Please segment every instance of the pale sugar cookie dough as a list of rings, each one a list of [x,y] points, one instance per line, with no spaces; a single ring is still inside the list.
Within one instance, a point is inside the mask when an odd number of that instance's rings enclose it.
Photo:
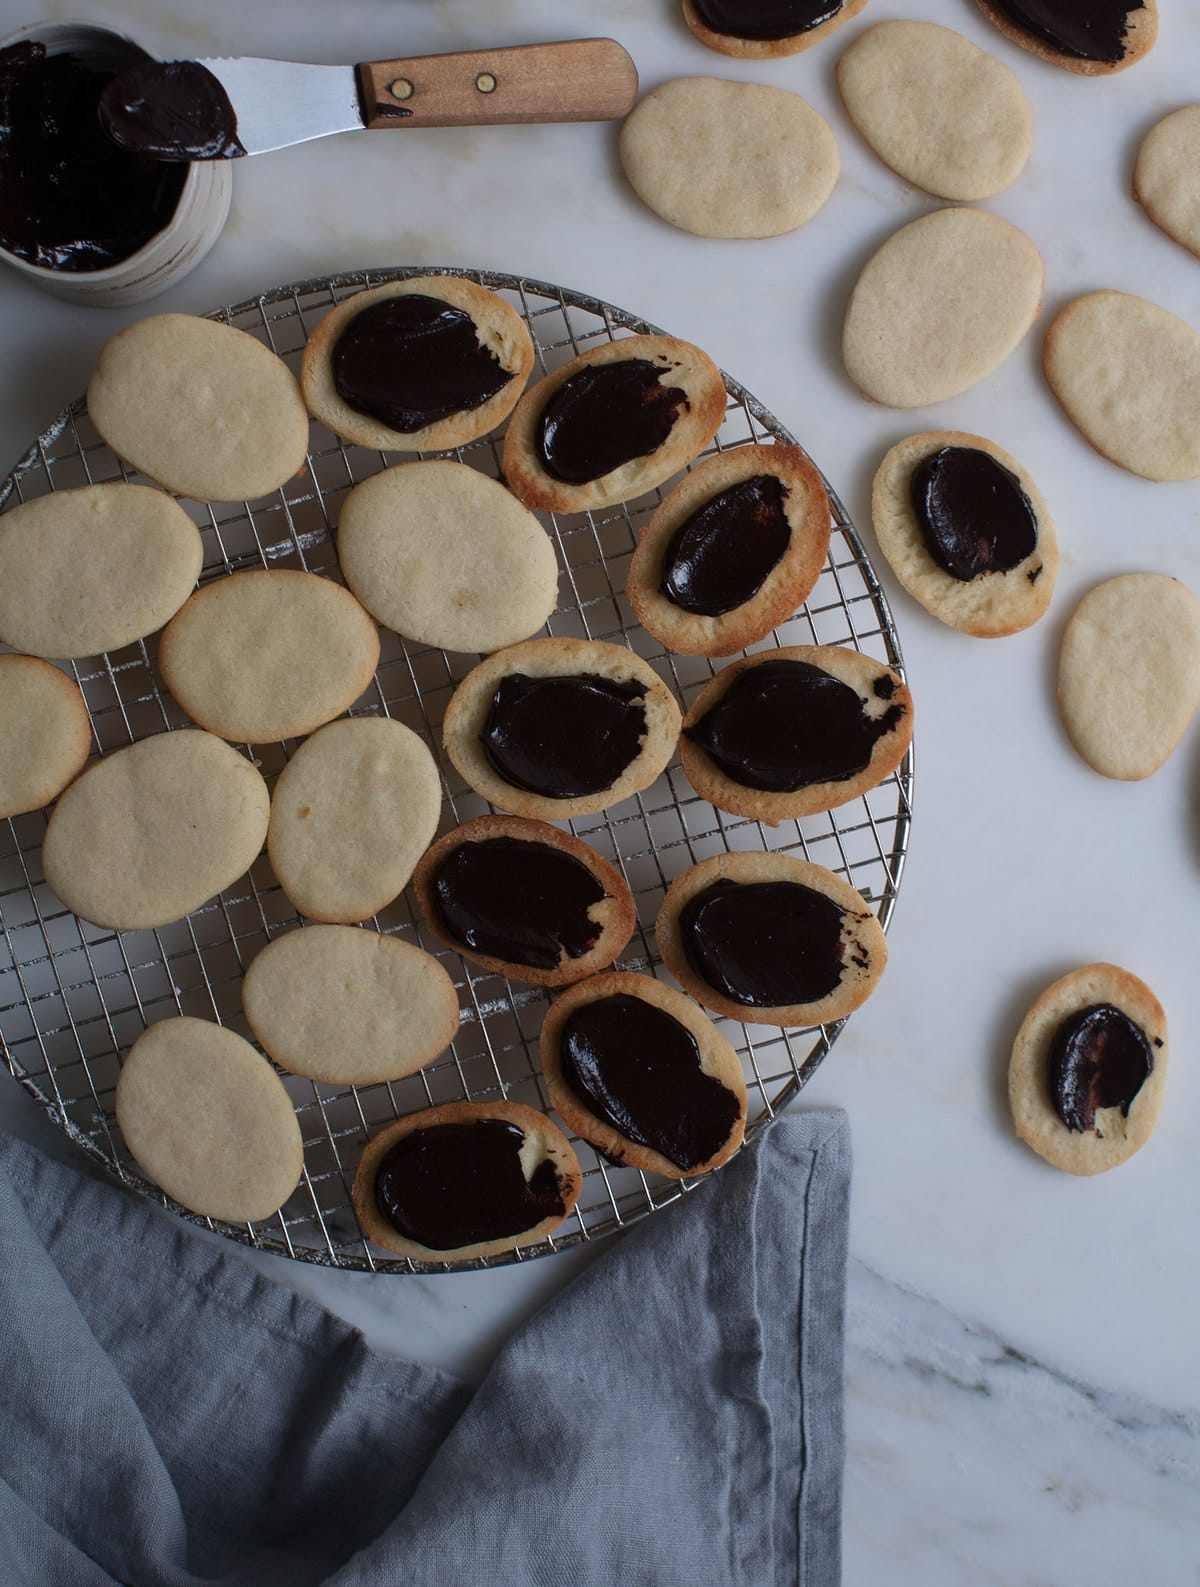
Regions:
[[[768,59],[791,55],[807,49],[859,13],[867,0],[683,0],[683,17],[689,29],[699,41],[714,51],[739,58]]]
[[[71,678],[42,659],[22,655],[0,654],[0,820],[41,808],[57,797],[81,771],[91,747],[91,730],[87,709],[79,688]]]
[[[1145,137],[1139,149],[1134,172],[1133,192],[1151,220],[1176,242],[1200,257],[1200,103],[1179,109],[1158,122]]]

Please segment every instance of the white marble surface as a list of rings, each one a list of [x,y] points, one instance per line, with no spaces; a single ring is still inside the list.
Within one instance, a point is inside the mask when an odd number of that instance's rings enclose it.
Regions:
[[[278,53],[327,62],[609,32],[634,53],[645,85],[698,73],[763,80],[801,92],[831,120],[843,155],[843,176],[828,206],[804,231],[767,243],[710,243],[676,233],[640,207],[620,179],[613,128],[597,126],[353,135],[241,164],[229,227],[210,259],[156,306],[198,311],[284,281],[339,268],[412,263],[473,264],[524,272],[595,292],[700,343],[793,428],[836,484],[868,537],[869,478],[887,445],[918,428],[950,427],[986,433],[1021,458],[1040,482],[1057,519],[1064,560],[1053,608],[1036,630],[1003,642],[972,642],[938,626],[882,575],[895,609],[918,709],[919,776],[910,861],[891,933],[890,971],[804,1095],[850,1109],[856,1149],[848,1362],[846,1587],[949,1587],[1200,1582],[1200,1268],[1194,1259],[1200,1197],[1193,1123],[1200,1109],[1195,951],[1200,830],[1200,735],[1195,729],[1156,777],[1133,786],[1102,781],[1072,755],[1054,713],[1057,638],[1076,599],[1097,579],[1127,569],[1166,571],[1200,590],[1200,484],[1147,485],[1099,459],[1067,424],[1040,377],[1040,327],[995,376],[958,400],[908,415],[866,405],[847,381],[838,354],[842,310],[859,266],[891,229],[935,206],[884,169],[855,136],[837,100],[833,67],[841,45],[874,19],[917,15],[955,27],[1017,70],[1035,107],[1036,148],[1019,183],[986,206],[1024,227],[1042,249],[1047,275],[1042,323],[1075,293],[1104,285],[1143,293],[1200,327],[1200,264],[1157,231],[1127,196],[1137,140],[1158,117],[1194,98],[1200,74],[1200,14],[1183,0],[1163,0],[1159,46],[1131,72],[1094,82],[1055,71],[1005,43],[968,0],[876,0],[837,37],[792,60],[750,68],[703,51],[678,21],[676,0],[344,0],[335,8],[291,1],[45,0],[42,15],[110,21],[161,54]],[[1007,1052],[1024,1007],[1044,984],[1075,964],[1109,957],[1148,979],[1167,1009],[1174,1052],[1162,1119],[1146,1151],[1114,1174],[1087,1182],[1054,1173],[1012,1138],[1003,1087]],[[518,1269],[446,1278],[394,1280],[322,1274],[266,1257],[263,1264],[361,1325],[378,1345],[476,1373],[506,1330],[582,1260],[569,1254]],[[7,466],[65,401],[82,389],[99,343],[135,315],[66,308],[7,273],[0,280],[0,464]],[[38,1134],[41,1120],[13,1084],[0,1085],[0,1118]],[[38,7],[0,0],[0,32],[35,18]]]

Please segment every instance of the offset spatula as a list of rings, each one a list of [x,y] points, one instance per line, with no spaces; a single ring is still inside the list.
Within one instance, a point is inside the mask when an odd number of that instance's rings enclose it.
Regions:
[[[623,47],[611,38],[585,40],[332,66],[243,57],[139,65],[112,80],[101,101],[101,121],[109,135],[125,147],[169,159],[221,158],[266,152],[348,130],[605,120],[623,117],[633,106],[639,82],[635,65]]]

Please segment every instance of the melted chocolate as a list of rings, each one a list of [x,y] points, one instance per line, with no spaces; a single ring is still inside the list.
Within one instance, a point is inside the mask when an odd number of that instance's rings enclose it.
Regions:
[[[123,71],[106,86],[99,101],[99,120],[106,135],[123,149],[169,161],[212,160],[244,156],[246,151],[238,139],[236,113],[221,82],[199,61],[144,62]]]
[[[101,131],[97,108],[102,92],[115,73],[69,54],[48,56],[44,44],[26,41],[0,51],[0,246],[35,266],[73,273],[101,270],[129,258],[168,224],[177,207],[187,174],[183,167],[163,164],[119,149]]]
[[[713,32],[736,38],[773,40],[800,35],[831,19],[842,10],[843,0],[693,0],[693,7],[700,20]]]
[[[439,1252],[510,1237],[565,1212],[558,1172],[550,1158],[544,1158],[526,1182],[519,1156],[526,1135],[520,1127],[504,1119],[483,1119],[469,1123],[446,1123],[415,1130],[400,1139],[383,1158],[376,1177],[375,1196],[379,1212],[402,1236]]]
[[[1036,514],[1017,477],[989,454],[976,448],[945,446],[917,463],[910,480],[910,497],[924,543],[935,562],[955,579],[965,583],[985,574],[1009,571],[1027,558],[1036,548],[1038,534]]]
[[[535,443],[542,466],[551,477],[567,484],[583,484],[603,476],[634,459],[657,451],[666,441],[682,408],[688,407],[685,391],[659,380],[669,366],[643,359],[632,358],[584,367],[555,391],[539,418]]]
[[[713,1076],[703,1073],[699,1047],[692,1033],[669,1013],[635,996],[620,994],[582,1004],[567,1019],[562,1030],[560,1058],[564,1080],[592,1111],[628,1139],[658,1152],[681,1168],[690,1169],[714,1156],[726,1143],[740,1111],[738,1097]]]
[[[578,959],[595,947],[603,928],[589,916],[588,910],[608,895],[589,867],[573,856],[547,844],[502,837],[458,844],[438,865],[431,880],[438,917],[447,934],[479,954],[539,969],[556,969],[564,957]]]
[[[1055,1110],[1070,1131],[1093,1131],[1097,1110],[1119,1106],[1124,1116],[1153,1070],[1153,1055],[1146,1034],[1128,1015],[1110,1004],[1089,1005],[1063,1021],[1055,1034],[1050,1048],[1050,1095]]]
[[[513,378],[491,351],[480,342],[476,325],[468,313],[440,299],[413,293],[377,301],[354,315],[340,333],[332,351],[332,370],[335,389],[348,406],[402,433],[414,432],[454,414],[482,406]]]
[[[738,883],[722,878],[699,892],[682,909],[679,919],[680,938],[689,964],[701,979],[733,1002],[749,1007],[781,1007],[821,1000],[838,986],[844,970],[844,948],[841,939],[844,910],[822,892],[788,881]]]
[[[1076,58],[1114,64],[1123,60],[1126,53],[1125,42],[1130,14],[1145,8],[1141,0],[990,0],[996,10],[1009,21],[1063,54]]]
[[[787,491],[776,476],[764,474],[739,482],[711,499],[676,530],[664,556],[661,591],[673,604],[691,613],[715,617],[750,601],[785,554],[791,541],[791,529],[783,506]]]
[[[808,662],[787,659],[760,663],[741,672],[719,700],[686,732],[734,782],[768,792],[792,792],[818,783],[846,781],[868,767],[876,743],[903,718],[905,707],[897,703],[875,718],[868,717],[855,689]]]
[[[514,672],[503,678],[494,694],[481,741],[488,760],[497,773],[514,786],[545,797],[568,799],[592,795],[611,787],[637,756],[647,729],[645,702],[646,686],[637,680],[621,681],[589,673],[533,677]]]

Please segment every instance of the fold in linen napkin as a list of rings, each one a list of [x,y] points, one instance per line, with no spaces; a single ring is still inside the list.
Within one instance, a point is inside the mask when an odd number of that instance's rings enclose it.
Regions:
[[[783,1587],[835,1587],[839,1579],[843,1321],[850,1150],[844,1113],[808,1111],[782,1119],[703,1187],[619,1237],[513,1335],[475,1391],[441,1370],[372,1352],[356,1330],[145,1204],[0,1134],[0,1581],[7,1587],[400,1587],[491,1587]]]

